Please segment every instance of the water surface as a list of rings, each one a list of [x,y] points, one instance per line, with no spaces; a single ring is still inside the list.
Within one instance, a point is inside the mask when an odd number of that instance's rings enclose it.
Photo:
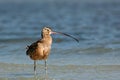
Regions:
[[[120,14],[120,2],[111,1],[109,2],[91,2],[69,1],[59,1],[40,1],[39,3],[35,2],[33,3],[29,2],[21,3],[11,3],[13,2],[7,3],[0,3],[0,53],[0,80],[34,80],[33,71],[33,61],[29,59],[25,52],[26,45],[29,45],[40,38],[40,33],[43,26],[49,26],[56,31],[65,32],[74,36],[81,40],[79,43],[75,42],[73,39],[59,35],[52,35],[53,41],[52,50],[48,60],[48,75],[50,80],[119,80],[120,70]],[[39,80],[43,80],[45,75],[44,74],[44,61],[39,61],[37,67],[37,76]]]

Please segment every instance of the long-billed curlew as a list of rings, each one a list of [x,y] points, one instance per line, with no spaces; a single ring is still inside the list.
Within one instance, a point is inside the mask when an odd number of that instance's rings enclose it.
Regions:
[[[47,74],[47,65],[46,62],[47,64],[47,59],[51,50],[52,38],[50,35],[53,34],[60,34],[70,37],[74,39],[78,42],[79,42],[79,40],[70,35],[64,33],[58,32],[53,32],[50,28],[46,27],[45,26],[42,30],[41,35],[41,39],[33,43],[29,46],[27,46],[27,50],[26,53],[33,61],[34,59],[34,73],[36,76],[36,61],[39,60],[44,60],[45,62],[45,71]]]

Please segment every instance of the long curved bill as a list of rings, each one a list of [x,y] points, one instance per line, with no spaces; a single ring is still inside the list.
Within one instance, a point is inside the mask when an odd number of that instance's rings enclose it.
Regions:
[[[78,42],[80,41],[76,38],[68,34],[60,32],[51,32],[51,34],[59,34],[67,36],[73,39]]]

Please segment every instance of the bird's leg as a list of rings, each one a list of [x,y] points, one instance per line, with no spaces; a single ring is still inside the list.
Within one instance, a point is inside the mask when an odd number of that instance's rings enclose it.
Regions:
[[[36,77],[36,60],[34,60],[34,74]]]
[[[47,75],[47,60],[45,60],[45,72]]]
[[[45,80],[47,80],[47,60],[45,60]]]

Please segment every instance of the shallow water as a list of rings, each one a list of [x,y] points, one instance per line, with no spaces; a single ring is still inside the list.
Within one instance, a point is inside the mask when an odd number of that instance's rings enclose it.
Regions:
[[[22,3],[10,2],[0,3],[0,53],[0,80],[34,80],[33,61],[29,59],[25,52],[26,45],[29,45],[40,38],[40,33],[43,26],[50,26],[53,30],[70,34],[80,39],[79,43],[75,42],[74,40],[63,36],[57,35],[52,35],[53,41],[52,50],[48,60],[48,76],[49,80],[119,80],[120,70],[120,35],[119,37],[120,31],[120,2],[118,1],[116,2],[111,0],[112,2],[105,1],[99,2],[81,2],[76,0],[74,1],[48,1],[44,0],[44,1],[29,3],[28,2]],[[38,61],[37,70],[37,80],[44,80],[45,76],[44,67],[44,61]]]

